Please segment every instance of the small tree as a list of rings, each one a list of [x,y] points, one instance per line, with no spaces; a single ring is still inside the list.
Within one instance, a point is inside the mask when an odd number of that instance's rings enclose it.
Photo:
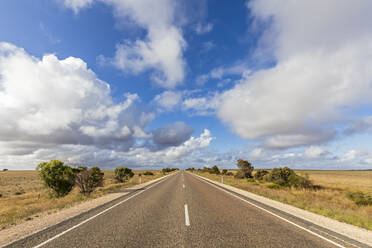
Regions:
[[[226,175],[228,171],[227,169],[223,169],[222,172],[223,175]]]
[[[220,173],[220,171],[218,167],[216,166],[218,165],[214,165],[211,169],[210,173],[212,174],[216,174],[219,175]]]
[[[71,191],[74,184],[73,179],[73,173],[71,167],[64,165],[64,163],[58,160],[52,160],[49,162],[44,162],[39,164],[35,169],[40,170],[40,177],[44,184],[46,186],[52,190],[53,194],[57,197],[61,197],[67,195]]]
[[[76,174],[75,175],[75,183],[79,188],[81,193],[85,195],[89,195],[93,192],[95,188],[102,186],[103,186],[104,174],[98,167],[93,167],[89,170],[85,167],[79,167],[82,169]]]
[[[239,169],[238,173],[236,175],[237,178],[253,178],[252,173],[254,169],[254,168],[251,164],[251,163],[246,160],[239,159],[237,162],[237,165]]]
[[[124,182],[130,178],[134,176],[134,174],[132,170],[126,167],[119,167],[114,170],[115,178],[118,182]]]

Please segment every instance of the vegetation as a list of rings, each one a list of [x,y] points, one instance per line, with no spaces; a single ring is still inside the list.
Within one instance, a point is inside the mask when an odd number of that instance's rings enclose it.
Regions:
[[[79,167],[82,169],[77,173],[76,173],[74,177],[75,185],[80,189],[80,193],[84,194],[85,195],[89,195],[98,187],[103,186],[104,173],[97,167],[91,167],[93,168],[89,169],[86,167]]]
[[[143,173],[143,175],[148,176],[153,176],[154,174],[154,173],[150,171],[147,171]]]
[[[263,180],[265,175],[269,174],[269,171],[267,170],[262,169],[258,169],[254,175],[254,179],[257,180],[261,181]]]
[[[295,171],[287,167],[283,167],[285,168],[275,168],[270,171],[270,172],[263,176],[263,180],[270,182],[274,182],[273,183],[283,187],[292,187],[306,189],[315,189],[315,188],[311,182],[311,181],[306,178],[300,176],[295,173]]]
[[[134,176],[134,174],[132,170],[126,167],[119,167],[114,170],[115,175],[115,179],[119,182],[122,183],[128,180]]]
[[[222,175],[226,175],[228,172],[228,170],[227,169],[223,169],[222,171]]]
[[[39,171],[18,171],[11,170],[0,173],[0,193],[2,196],[0,199],[0,229],[2,229],[30,218],[34,219],[77,204],[89,199],[93,199],[107,194],[117,192],[140,183],[139,174],[146,171],[135,171],[135,175],[127,181],[119,184],[115,178],[114,170],[108,170],[104,171],[103,186],[97,188],[89,195],[85,195],[81,193],[79,188],[76,184],[68,194],[62,197],[50,197],[50,193],[51,189],[46,187],[40,179]],[[150,170],[155,176],[142,176],[142,183],[161,177],[162,173],[156,170]],[[71,168],[76,174],[76,168]]]
[[[51,189],[54,196],[61,197],[67,195],[71,191],[74,184],[74,175],[72,169],[59,160],[52,160],[49,162],[45,162],[41,163],[37,166],[37,170],[40,170],[40,177],[43,182],[47,187]]]
[[[252,173],[254,169],[254,168],[251,164],[251,163],[246,160],[239,159],[237,162],[237,165],[239,169],[237,173],[235,175],[236,178],[253,178]]]
[[[165,175],[167,173],[172,172],[180,169],[176,168],[163,168],[162,171],[163,175]]]
[[[187,168],[186,171],[194,171],[196,169],[193,167],[189,168]]]
[[[361,191],[350,191],[352,192],[347,192],[346,195],[349,199],[353,201],[356,205],[361,206],[367,206],[372,205],[372,195],[365,193]]]
[[[306,188],[291,186],[282,186],[268,181],[255,179],[255,183],[248,182],[248,179],[241,179],[225,175],[224,179],[224,183],[265,197],[298,207],[318,214],[361,227],[372,230],[372,204],[369,203],[371,198],[372,192],[372,171],[350,171],[300,170],[294,170],[295,174],[301,178],[304,178],[313,183],[311,188]],[[203,172],[201,169],[193,172],[219,182],[221,182],[221,176]],[[251,173],[255,176],[259,169]],[[266,170],[270,173],[273,170]]]

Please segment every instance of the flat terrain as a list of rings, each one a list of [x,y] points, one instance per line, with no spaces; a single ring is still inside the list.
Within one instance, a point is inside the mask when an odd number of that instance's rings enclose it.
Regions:
[[[249,204],[226,192],[190,174],[183,172],[179,172],[147,187],[140,191],[134,192],[105,209],[90,213],[83,217],[71,220],[48,230],[29,237],[9,247],[310,247],[335,247],[336,242],[341,247],[350,247],[349,245],[333,240],[324,238],[323,234],[315,235]]]
[[[90,197],[86,197],[80,194],[76,188],[66,196],[58,199],[49,197],[49,192],[42,184],[37,171],[4,171],[0,172],[0,229],[6,228],[8,226],[16,224],[22,221],[28,220],[32,218],[36,218],[42,215],[54,212],[60,209],[72,206],[88,199],[96,198],[105,194],[119,191],[139,183],[140,181],[137,173],[142,173],[145,171],[137,170],[135,172],[135,176],[125,183],[115,183],[113,171],[105,170],[104,186],[97,189]],[[146,182],[163,176],[160,171],[151,170],[154,174],[154,176],[142,176],[142,182]]]
[[[292,188],[271,189],[267,187],[269,183],[251,182],[245,179],[237,179],[232,176],[224,176],[224,183],[239,188],[288,204],[340,221],[367,229],[372,231],[372,206],[358,206],[346,196],[350,192],[361,191],[372,195],[372,171],[340,171],[306,170],[297,170],[296,173],[303,176],[308,175],[314,184],[321,186],[321,189],[315,191],[307,190],[299,190]],[[202,173],[194,171],[195,173],[216,181],[221,181],[221,176],[207,173]]]

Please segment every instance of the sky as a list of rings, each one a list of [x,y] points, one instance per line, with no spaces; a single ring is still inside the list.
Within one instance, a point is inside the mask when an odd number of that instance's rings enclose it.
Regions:
[[[1,0],[0,6],[0,168],[17,169],[34,169],[38,163],[57,158],[71,165],[99,166],[105,170],[121,166],[142,169],[172,167],[185,168],[217,165],[221,168],[236,168],[236,159],[248,159],[256,169],[286,166],[297,169],[372,169],[372,17],[370,13],[372,2],[368,0],[289,0],[285,1],[267,0],[228,1],[210,0],[35,0],[24,1]]]

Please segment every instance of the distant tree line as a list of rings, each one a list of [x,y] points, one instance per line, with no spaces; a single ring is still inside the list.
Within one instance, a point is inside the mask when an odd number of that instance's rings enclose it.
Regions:
[[[256,181],[267,182],[271,182],[270,188],[291,187],[299,188],[304,189],[316,189],[320,186],[313,185],[307,176],[303,177],[295,173],[295,171],[287,167],[275,168],[270,170],[260,169],[254,171],[254,168],[250,162],[246,160],[239,159],[237,162],[238,171],[235,174],[223,168],[222,173],[216,164],[212,168],[207,167],[203,167],[203,169],[197,169],[198,172],[207,172],[211,174],[233,176],[238,179],[247,179],[252,182]],[[194,171],[196,168],[188,168],[187,171]]]

